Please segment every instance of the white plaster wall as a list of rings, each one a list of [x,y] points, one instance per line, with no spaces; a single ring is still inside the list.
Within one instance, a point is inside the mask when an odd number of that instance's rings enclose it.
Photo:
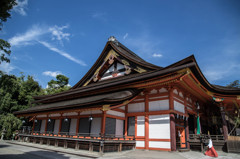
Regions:
[[[143,116],[138,116],[137,119],[137,136],[145,136],[145,117]]]
[[[45,131],[46,120],[42,120],[41,126],[40,133],[44,133]]]
[[[155,141],[154,141],[149,141],[149,147],[154,148],[166,148],[170,149],[171,147],[171,146],[170,142]]]
[[[60,114],[50,114],[49,117],[56,117],[60,116]]]
[[[121,117],[125,117],[125,113],[120,112],[112,110],[108,110],[106,113],[110,115],[118,116]]]
[[[70,128],[69,132],[71,136],[72,135],[76,135],[77,119],[71,119]]]
[[[150,115],[149,118],[149,138],[158,139],[170,139],[170,118],[168,114],[166,115]]]
[[[58,134],[60,122],[59,118],[58,120],[55,120],[54,128],[54,132],[52,133],[57,134]]]
[[[168,92],[168,91],[166,88],[162,88],[158,91],[161,93]]]
[[[82,115],[86,115],[97,114],[101,114],[103,112],[100,110],[93,110],[91,111],[84,111],[79,114]]]
[[[183,104],[178,102],[174,100],[174,108],[175,110],[180,112],[185,113],[184,105]]]
[[[93,118],[91,125],[91,133],[93,136],[98,135],[100,134],[101,130],[101,118]]]
[[[63,116],[77,116],[79,114],[76,112],[67,112],[69,113],[64,113]]]
[[[118,109],[120,109],[125,110],[125,106],[123,106]]]
[[[167,99],[165,100],[151,101],[149,103],[149,111],[156,111],[165,110],[169,110],[169,100]]]
[[[115,132],[117,133],[115,133],[117,137],[119,137],[123,136],[123,132],[124,122],[123,120],[116,119],[116,131]]]
[[[136,147],[145,147],[145,141],[136,141]]]
[[[143,102],[141,103],[137,103],[129,104],[128,107],[128,111],[129,113],[136,112],[144,112],[145,110],[145,103]]]
[[[169,96],[159,96],[155,97],[149,97],[149,99],[156,99],[167,98]]]
[[[36,117],[38,118],[47,117],[47,115],[37,115]]]

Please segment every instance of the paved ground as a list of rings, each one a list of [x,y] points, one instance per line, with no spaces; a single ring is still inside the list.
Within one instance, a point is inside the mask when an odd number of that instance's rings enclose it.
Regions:
[[[70,149],[65,149],[65,152],[71,153],[70,154],[59,152],[55,152],[55,150],[49,151],[43,149],[47,146],[42,145],[38,148],[29,147],[21,145],[7,143],[5,142],[0,142],[0,159],[82,159],[91,158],[89,157],[85,157],[77,155],[73,155],[73,152],[80,154],[81,154],[81,151],[78,151]],[[134,151],[130,151],[119,153],[108,153],[101,157],[98,158],[101,159],[210,159],[213,157],[204,156],[202,153],[194,151],[186,152],[170,152],[150,151],[140,150],[136,150]],[[220,151],[218,151],[219,157],[217,158],[222,159],[240,159],[240,154],[229,153],[225,153]],[[60,151],[63,150],[60,148],[56,148]]]

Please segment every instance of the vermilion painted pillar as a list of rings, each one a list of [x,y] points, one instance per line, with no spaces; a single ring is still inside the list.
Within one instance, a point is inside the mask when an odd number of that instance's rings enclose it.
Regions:
[[[35,119],[33,119],[33,124],[32,129],[32,133],[34,133],[35,123]]]
[[[77,120],[76,130],[76,134],[78,137],[79,129],[80,117],[78,117]]]
[[[149,115],[146,115],[145,118],[145,149],[149,149]]]
[[[62,116],[60,119],[59,125],[59,129],[58,134],[60,134],[62,125]]]
[[[149,115],[146,114],[145,117],[145,149],[147,149],[148,151],[149,147]],[[148,93],[146,90],[145,95],[145,112],[149,112],[149,102]]]
[[[128,105],[126,105],[125,108],[125,130],[124,135],[127,136],[127,132],[128,122],[128,118],[127,114],[128,112]]]
[[[170,114],[170,131],[171,135],[170,133],[171,141],[171,151],[176,151],[176,138],[175,123],[175,118],[174,114]]]
[[[105,134],[105,130],[106,118],[106,111],[101,112],[103,113],[102,116],[102,121],[101,125],[102,123],[101,128],[101,135],[104,135]]]
[[[168,89],[169,93],[169,110],[174,110],[174,105],[173,92],[173,88],[170,88]]]
[[[47,131],[46,133],[47,129],[48,119],[48,117],[45,122],[45,132],[44,132],[46,135]]]
[[[189,142],[189,129],[188,120],[184,121],[186,122],[186,140],[187,148],[190,149],[190,146],[188,140]]]

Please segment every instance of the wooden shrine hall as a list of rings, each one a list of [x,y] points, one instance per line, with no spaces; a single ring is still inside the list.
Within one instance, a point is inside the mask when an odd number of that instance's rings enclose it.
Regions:
[[[110,37],[102,52],[94,64],[81,80],[69,90],[64,92],[51,95],[40,96],[34,97],[36,106],[31,107],[25,110],[13,113],[17,116],[25,118],[26,124],[19,133],[20,140],[30,142],[49,145],[103,152],[120,151],[132,149],[140,149],[170,151],[175,151],[179,149],[189,149],[198,144],[194,141],[199,141],[201,137],[210,133],[213,139],[214,145],[223,146],[228,139],[228,134],[234,126],[234,117],[239,115],[240,97],[240,89],[235,88],[231,88],[210,84],[204,76],[199,67],[193,55],[179,61],[166,67],[162,67],[154,65],[145,61],[122,44],[114,37]],[[197,121],[199,115],[200,121],[201,134],[197,134]]]

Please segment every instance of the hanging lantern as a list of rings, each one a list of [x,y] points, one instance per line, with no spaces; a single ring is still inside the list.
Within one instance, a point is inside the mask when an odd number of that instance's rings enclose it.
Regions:
[[[89,121],[92,121],[93,119],[93,117],[91,116],[89,116]]]

